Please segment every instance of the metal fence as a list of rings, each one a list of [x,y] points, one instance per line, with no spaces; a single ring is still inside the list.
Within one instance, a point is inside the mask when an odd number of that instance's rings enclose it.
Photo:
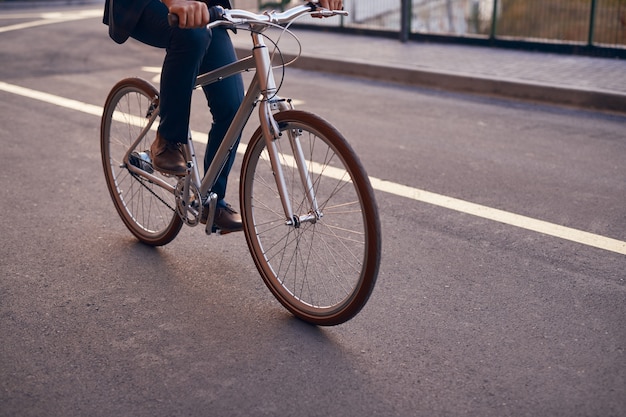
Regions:
[[[330,27],[337,30],[365,32],[388,36],[397,36],[400,40],[420,39],[551,50],[566,52],[626,57],[626,0],[344,0],[345,9],[351,13],[348,17],[306,22],[310,25]],[[281,4],[289,8],[289,2],[254,0],[257,6],[266,3]],[[301,2],[292,0],[291,6]],[[233,0],[242,2],[247,0]]]

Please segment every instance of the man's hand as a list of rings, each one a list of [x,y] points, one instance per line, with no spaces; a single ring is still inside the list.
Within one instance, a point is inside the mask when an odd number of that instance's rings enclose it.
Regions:
[[[319,7],[331,10],[343,10],[342,0],[320,0],[318,4]],[[321,18],[324,16],[320,13],[315,13],[315,12],[310,16],[317,18]]]
[[[170,13],[177,15],[179,20],[179,27],[185,29],[202,27],[208,25],[210,18],[206,4],[198,1],[176,0],[163,0],[163,2],[168,8]]]
[[[324,8],[331,10],[342,10],[343,8],[342,0],[319,0],[319,5]]]

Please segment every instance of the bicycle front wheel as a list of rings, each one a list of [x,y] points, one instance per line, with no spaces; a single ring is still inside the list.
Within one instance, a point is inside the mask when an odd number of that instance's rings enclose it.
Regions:
[[[375,197],[368,178],[354,151],[340,133],[321,118],[306,112],[290,110],[275,115],[281,134],[276,144],[290,202],[297,219],[286,219],[265,142],[260,129],[252,137],[242,163],[240,202],[246,240],[255,263],[265,283],[280,303],[300,319],[319,325],[336,325],[349,320],[360,311],[369,298],[377,278],[381,253],[381,240],[380,225]],[[306,165],[299,170],[294,149],[301,149]]]
[[[128,160],[124,160],[125,156],[150,121],[152,116],[158,111],[158,92],[149,82],[138,78],[129,78],[120,81],[114,86],[106,100],[101,123],[101,156],[107,184],[114,204],[125,225],[140,241],[153,246],[165,245],[175,238],[182,226],[182,221],[175,211],[176,203],[173,193],[128,170],[128,164],[132,164],[175,186],[177,179],[164,176],[153,170],[149,161],[149,148],[155,136],[147,133],[132,151]]]

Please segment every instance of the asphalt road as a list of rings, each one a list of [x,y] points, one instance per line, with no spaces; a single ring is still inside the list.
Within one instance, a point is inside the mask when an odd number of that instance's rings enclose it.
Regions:
[[[377,286],[369,303],[359,315],[344,325],[320,329],[295,320],[272,298],[255,269],[241,234],[207,237],[200,228],[184,228],[174,242],[158,250],[140,244],[126,231],[110,200],[101,170],[98,113],[110,88],[118,79],[132,75],[152,79],[163,53],[135,43],[114,45],[97,15],[84,15],[79,20],[1,31],[10,26],[41,20],[37,10],[0,13],[0,278],[0,416],[626,416],[626,164],[626,117],[453,94],[298,70],[288,71],[282,95],[299,99],[298,107],[318,113],[335,123],[351,141],[371,176],[376,179],[383,231],[383,260]],[[199,92],[195,98],[191,129],[206,133],[210,123]],[[231,180],[230,199],[236,205],[237,164]]]

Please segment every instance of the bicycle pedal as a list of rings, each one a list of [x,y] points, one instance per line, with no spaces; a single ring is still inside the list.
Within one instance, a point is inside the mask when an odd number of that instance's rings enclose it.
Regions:
[[[150,174],[152,174],[154,171],[150,157],[147,152],[138,152],[134,151],[129,155],[128,159],[130,164]]]

